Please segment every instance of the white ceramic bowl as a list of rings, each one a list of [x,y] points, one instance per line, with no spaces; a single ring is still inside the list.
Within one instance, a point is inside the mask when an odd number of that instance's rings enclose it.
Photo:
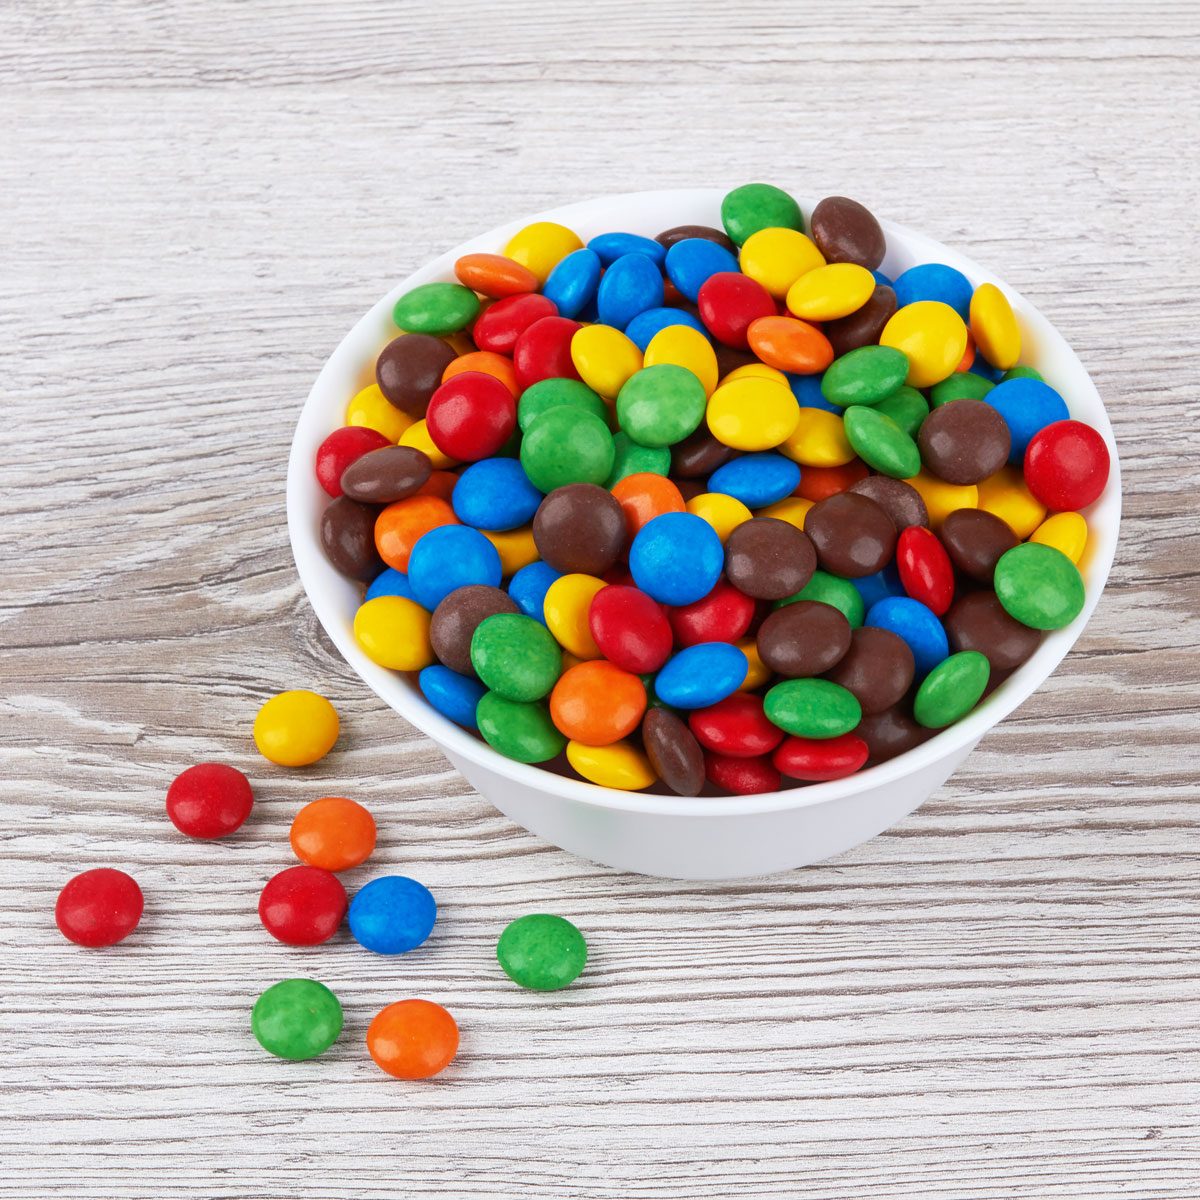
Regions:
[[[616,195],[577,203],[515,221],[452,249],[399,283],[354,326],[323,367],[301,412],[289,460],[287,506],[290,537],[300,577],[318,618],[341,653],[373,691],[405,719],[432,738],[476,789],[509,818],[558,846],[610,866],[653,875],[696,880],[748,877],[805,865],[835,855],[869,839],[917,808],[961,763],[983,734],[1020,704],[1047,678],[1075,642],[1098,602],[1114,556],[1120,516],[1120,481],[1112,430],[1099,395],[1082,364],[1051,324],[1011,287],[963,255],[913,231],[883,221],[889,248],[882,270],[893,277],[917,262],[945,262],[978,283],[989,280],[1004,288],[1024,331],[1022,361],[1037,366],[1065,398],[1072,414],[1101,431],[1112,455],[1112,472],[1105,493],[1087,513],[1091,536],[1081,567],[1087,590],[1083,610],[1067,628],[1048,634],[1034,656],[966,718],[904,755],[842,780],[747,797],[686,798],[610,790],[507,759],[435,711],[405,677],[371,663],[352,638],[352,621],[362,591],[328,564],[319,544],[319,515],[328,500],[314,477],[313,462],[319,443],[340,424],[347,399],[372,380],[378,350],[396,334],[390,315],[396,298],[422,282],[453,279],[454,260],[467,252],[500,251],[513,233],[532,220],[553,219],[574,228],[585,240],[607,230],[624,230],[650,235],[685,222],[719,226],[720,189],[688,189]],[[807,216],[813,203],[801,201]]]

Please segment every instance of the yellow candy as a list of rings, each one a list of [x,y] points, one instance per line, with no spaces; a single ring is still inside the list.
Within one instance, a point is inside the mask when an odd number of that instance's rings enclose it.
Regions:
[[[447,469],[457,465],[457,461],[444,454],[433,442],[428,432],[426,419],[422,418],[409,426],[398,439],[398,444],[412,447],[421,451],[429,458],[434,469]]]
[[[367,601],[357,609],[353,624],[354,636],[361,649],[376,664],[393,670],[414,671],[423,669],[435,660],[429,637],[431,615],[417,603],[402,596],[384,595]]]
[[[270,761],[279,765],[292,767],[309,765],[324,757],[336,742],[339,730],[337,713],[327,699],[309,690],[292,690],[278,694],[267,701],[256,716],[253,727],[253,738],[260,753]]]
[[[1018,364],[1021,348],[1021,332],[1015,315],[1005,295],[993,284],[985,283],[974,289],[969,308],[970,329],[977,348],[992,366],[1001,370],[1007,370]]]
[[[803,531],[805,517],[814,502],[803,497],[789,496],[759,510],[756,515],[763,517],[770,517],[784,521]]]
[[[391,404],[382,393],[377,384],[370,384],[357,393],[348,404],[345,413],[345,425],[363,427],[375,430],[392,442],[396,442],[413,423],[413,418]]]
[[[720,493],[703,493],[687,501],[686,510],[706,521],[717,533],[723,544],[733,529],[753,517],[750,509],[741,501],[731,496]]]
[[[1009,465],[978,484],[978,507],[999,517],[1007,523],[1021,541],[1030,537],[1046,517],[1047,510],[1029,491],[1025,484],[1020,468]]]
[[[803,466],[828,467],[845,465],[855,458],[856,454],[846,437],[841,415],[821,409],[801,408],[795,430],[779,447],[781,453]]]
[[[794,315],[803,319],[821,321],[837,319],[857,311],[871,296],[876,285],[873,274],[862,266],[851,263],[835,263],[815,268],[801,275],[789,289],[786,298],[787,309]]]
[[[533,538],[531,528],[527,526],[507,531],[480,530],[496,549],[501,560],[502,574],[506,577],[538,560],[540,556]]]
[[[770,380],[784,385],[789,386],[787,377],[785,373],[764,363],[749,363],[734,369],[724,376],[721,382],[726,383],[745,378],[757,378]]]
[[[975,485],[954,485],[941,480],[923,468],[919,474],[905,481],[921,495],[927,510],[931,528],[937,531],[948,514],[959,509],[980,507],[980,489]]]
[[[650,341],[644,354],[644,365],[648,367],[662,363],[678,365],[691,371],[700,381],[704,388],[706,396],[711,395],[718,383],[718,369],[716,355],[711,343],[706,336],[690,326],[674,325],[663,328]]]
[[[814,243],[804,234],[790,228],[770,227],[756,231],[742,244],[739,256],[739,263],[742,273],[759,283],[776,299],[783,299],[793,284],[804,274],[826,265],[826,260]]]
[[[1038,526],[1028,540],[1056,548],[1069,558],[1073,563],[1078,564],[1086,547],[1088,536],[1087,521],[1078,512],[1060,512],[1049,517]]]
[[[789,387],[768,379],[746,377],[734,381],[723,383],[712,393],[707,406],[707,424],[716,439],[726,445],[740,450],[755,451],[771,449],[788,439],[795,429],[799,418],[799,408]]]
[[[511,238],[504,249],[504,254],[528,269],[538,278],[540,284],[544,284],[553,269],[565,256],[583,247],[583,243],[576,233],[563,225],[552,222],[536,222],[524,227]]]
[[[580,776],[597,785],[621,790],[638,791],[651,785],[658,779],[645,754],[627,742],[620,741],[604,746],[590,746],[573,740],[567,742],[566,755],[569,763]]]
[[[562,576],[551,585],[545,596],[543,611],[547,626],[560,645],[570,654],[581,660],[589,660],[601,657],[601,653],[592,636],[588,622],[588,615],[592,599],[606,585],[603,580],[584,574],[575,573]]]
[[[584,383],[606,399],[614,399],[626,381],[643,367],[643,355],[637,345],[623,333],[609,326],[597,325],[584,326],[574,334],[571,341],[571,358]]]
[[[889,319],[882,332],[879,343],[902,351],[909,361],[908,385],[918,388],[930,387],[952,375],[965,354],[967,343],[967,327],[953,307],[939,301],[918,301],[902,307]]]
[[[772,672],[762,661],[754,638],[747,638],[737,643],[738,648],[742,650],[747,659],[748,668],[746,677],[738,691],[752,691],[763,685],[771,678]]]

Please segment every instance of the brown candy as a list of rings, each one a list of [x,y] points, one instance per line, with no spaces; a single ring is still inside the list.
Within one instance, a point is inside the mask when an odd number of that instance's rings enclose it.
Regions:
[[[876,714],[864,716],[854,732],[868,744],[870,763],[880,763],[888,761],[928,740],[936,731],[920,726],[902,706],[897,705]]]
[[[665,785],[679,795],[694,796],[699,794],[705,783],[705,774],[703,753],[699,744],[687,725],[678,717],[663,708],[652,706],[646,712],[642,726],[642,733],[644,748],[654,770]]]
[[[816,676],[830,670],[839,663],[851,646],[851,629],[848,621],[840,610],[830,605],[814,601],[799,601],[774,611],[764,622],[757,633],[757,648],[763,663],[778,674],[791,678]]]
[[[871,296],[862,307],[848,316],[827,322],[822,329],[833,349],[836,358],[864,346],[877,344],[884,327],[897,308],[897,298],[893,289],[886,285],[877,285]]]
[[[838,576],[853,578],[872,574],[882,569],[893,558],[898,534],[893,520],[878,503],[859,493],[849,491],[836,494],[817,502],[806,514],[804,529],[813,543],[820,565],[826,570]]]
[[[952,512],[945,518],[940,533],[941,540],[954,566],[971,579],[989,586],[992,582],[996,565],[1003,554],[1018,544],[1018,539],[1007,523],[994,514],[980,509],[960,509]]]
[[[975,484],[995,473],[1007,462],[1011,446],[1011,435],[1005,420],[993,406],[981,400],[960,398],[934,408],[921,424],[917,439],[923,462],[940,479],[955,485]]]
[[[661,245],[668,249],[679,241],[690,239],[700,239],[710,241],[720,245],[736,256],[737,248],[724,232],[713,227],[702,225],[680,225],[659,233],[654,239]]]
[[[623,511],[618,500],[604,488],[588,483],[573,483],[554,489],[540,503],[532,523],[532,534],[541,558],[556,570],[564,574],[577,573],[600,576],[616,563],[624,547],[627,529]]]
[[[887,512],[899,532],[913,525],[928,527],[929,523],[927,508],[921,495],[909,483],[883,475],[873,475],[853,483],[849,490],[872,500]]]
[[[1040,631],[1024,626],[1008,615],[993,591],[979,591],[962,596],[954,603],[943,619],[949,642],[955,652],[974,650],[986,655],[993,671],[1010,671],[1023,663],[1034,653],[1043,638]]]
[[[816,568],[816,554],[807,535],[787,522],[769,517],[757,517],[736,526],[729,536],[725,548],[725,570],[728,581],[743,593],[756,599],[771,600],[783,599],[802,589],[810,580]]]
[[[810,222],[811,236],[828,263],[850,262],[858,264],[872,270],[878,268],[886,253],[886,241],[879,223],[869,210],[854,200],[834,195],[821,200],[814,210]]]
[[[424,416],[433,393],[441,383],[444,370],[457,356],[455,351],[441,339],[428,334],[414,333],[395,338],[381,351],[376,363],[376,380],[384,396],[396,407],[418,419]]]
[[[485,585],[469,585],[454,590],[441,601],[433,612],[430,625],[430,638],[432,647],[439,660],[450,669],[471,677],[476,675],[470,659],[470,645],[475,630],[481,622],[492,615],[520,613],[520,609],[507,593],[498,588]]]
[[[755,364],[761,365],[761,360],[750,351],[725,345],[718,341],[714,345],[717,360],[718,374],[719,379],[723,379],[727,375],[734,370],[744,366]]]
[[[342,575],[365,582],[371,581],[384,568],[374,541],[374,525],[379,509],[343,496],[335,499],[325,508],[320,520],[320,540],[327,558]]]
[[[422,451],[406,446],[385,446],[362,455],[348,466],[341,477],[341,485],[345,495],[360,502],[386,504],[403,499],[417,492],[429,479],[432,469],[430,459]]]
[[[890,631],[880,628],[865,626],[852,631],[849,650],[826,678],[844,687],[857,698],[864,714],[880,713],[901,701],[915,677],[915,663],[912,651],[904,640]]]
[[[694,478],[708,475],[734,456],[735,451],[717,440],[703,423],[693,433],[671,447],[671,477]]]

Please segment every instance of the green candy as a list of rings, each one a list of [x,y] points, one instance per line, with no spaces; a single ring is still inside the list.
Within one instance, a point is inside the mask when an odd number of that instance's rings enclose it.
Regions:
[[[1032,379],[1040,382],[1044,382],[1044,378],[1038,370],[1030,366],[1018,365],[1007,370],[1001,378],[1001,382],[1006,382],[1015,379],[1023,378]]]
[[[538,702],[520,702],[509,700],[490,690],[478,702],[476,717],[479,730],[485,741],[499,753],[514,760],[530,764],[540,763],[555,757],[565,749],[566,739],[553,724],[545,706]]]
[[[616,400],[616,411],[620,427],[635,443],[652,448],[667,447],[684,439],[696,429],[704,418],[707,402],[704,386],[692,371],[674,364],[664,363],[646,367],[632,375],[622,387]]]
[[[603,399],[579,380],[560,378],[549,378],[534,383],[522,393],[518,404],[517,421],[522,434],[527,432],[535,419],[551,408],[566,406],[589,412],[607,423],[608,409]]]
[[[615,434],[613,439],[615,452],[613,469],[604,485],[609,491],[622,479],[634,474],[645,473],[668,476],[671,465],[670,449],[643,446],[632,440],[628,434],[622,431]]]
[[[511,701],[526,702],[538,700],[549,694],[562,672],[561,651],[554,637],[542,623],[526,615],[514,614],[496,614],[485,619],[475,628],[470,645],[471,663],[481,681],[493,692]]]
[[[867,345],[849,352],[838,359],[826,370],[821,381],[821,391],[826,401],[844,408],[854,405],[873,405],[885,399],[903,385],[909,370],[908,357],[901,351],[888,346]]]
[[[935,729],[943,728],[959,720],[974,708],[984,693],[990,676],[990,662],[981,652],[965,651],[954,654],[943,660],[932,669],[921,684],[914,700],[913,717],[922,726]]]
[[[953,400],[965,398],[981,400],[994,388],[995,384],[980,376],[967,372],[958,372],[934,385],[930,391],[930,400],[933,407],[938,407]]]
[[[498,941],[496,953],[501,967],[511,980],[524,988],[540,991],[555,991],[569,986],[583,971],[587,958],[587,946],[582,934],[574,924],[559,916],[548,914],[531,914],[514,920],[506,927]]]
[[[818,739],[828,739],[850,732],[858,725],[862,717],[861,706],[856,697],[844,687],[827,680],[816,678],[789,679],[772,687],[764,697],[764,710],[768,719],[778,727],[796,736]]]
[[[793,595],[778,602],[776,608],[804,600],[824,603],[841,611],[853,629],[861,627],[865,618],[865,604],[860,591],[848,580],[817,569],[806,586]]]
[[[603,484],[612,471],[615,454],[613,436],[604,420],[592,413],[571,405],[561,405],[544,411],[532,425],[521,444],[520,461],[530,481],[544,494],[569,483]]]
[[[337,997],[323,984],[311,979],[293,978],[278,982],[268,988],[258,997],[251,1014],[251,1029],[254,1037],[265,1050],[278,1057],[294,1061],[302,1061],[318,1057],[336,1041],[343,1027],[343,1012]]]
[[[393,320],[397,327],[407,332],[416,332],[442,336],[455,333],[465,328],[477,315],[480,307],[478,298],[472,290],[460,284],[444,283],[429,283],[413,289],[398,300],[393,308]]]
[[[1040,630],[1055,630],[1067,626],[1081,612],[1085,599],[1084,583],[1077,568],[1065,554],[1050,546],[1029,542],[1012,548],[1001,557],[996,565],[993,584],[996,595],[1006,612],[1023,625]]]
[[[766,183],[751,183],[736,188],[724,197],[721,207],[721,219],[726,232],[732,241],[739,246],[760,229],[780,227],[803,231],[803,215],[797,202],[782,189]]]
[[[910,437],[914,438],[930,410],[926,399],[917,389],[904,385],[873,407],[875,411],[889,417]]]
[[[856,405],[845,410],[843,425],[847,440],[860,458],[881,474],[900,479],[908,479],[918,474],[921,468],[921,456],[917,444],[892,418],[869,407]]]

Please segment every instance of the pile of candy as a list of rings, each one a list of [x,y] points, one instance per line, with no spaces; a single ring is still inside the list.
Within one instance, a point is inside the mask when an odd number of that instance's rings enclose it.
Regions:
[[[453,281],[417,286],[394,305],[398,336],[378,353],[375,383],[359,392],[317,454],[316,475],[332,500],[321,517],[321,544],[338,571],[367,585],[353,634],[374,663],[412,673],[430,705],[505,755],[616,788],[754,793],[841,777],[906,751],[962,717],[1036,650],[1043,632],[1070,624],[1085,603],[1078,563],[1089,532],[1080,512],[1101,495],[1110,469],[1106,444],[1020,356],[1021,329],[1003,292],[935,262],[884,277],[885,236],[871,212],[843,196],[821,201],[806,228],[796,201],[772,185],[750,184],[728,193],[720,210],[724,229],[682,225],[651,238],[615,231],[583,241],[558,223],[529,224],[500,253],[462,256]]]
[[[305,805],[293,819],[288,840],[301,864],[279,871],[263,887],[257,911],[267,933],[288,946],[311,946],[329,941],[347,919],[352,938],[365,948],[381,955],[397,955],[419,948],[432,933],[437,914],[435,898],[421,883],[404,876],[381,876],[361,886],[351,901],[337,874],[362,865],[376,848],[376,824],[368,810],[350,798],[327,796]],[[296,1061],[317,1057],[331,1047],[343,1031],[343,1006],[331,990],[317,980],[291,977],[266,988],[253,1006],[250,1023],[253,1036],[271,1055]],[[365,1036],[369,1055],[383,1071],[400,1079],[422,1079],[439,1073],[456,1057],[459,1040],[458,1024],[445,1008],[429,1000],[413,998],[390,1004],[373,1017]],[[114,945],[133,933],[142,918],[144,899],[138,883],[124,871],[98,867],[75,876],[63,887],[54,910],[58,928],[72,943],[94,948]],[[508,924],[495,950],[501,968],[519,987],[550,992],[569,986],[585,968],[588,947],[573,923],[551,914],[529,914]],[[210,840],[233,835],[250,816],[254,799],[250,782],[242,772],[222,763],[202,763],[186,769],[168,787],[166,814],[179,831],[192,838]],[[271,698],[260,710],[252,730],[257,747],[270,762],[289,767],[307,766],[325,756],[337,741],[339,721],[330,701],[311,691],[288,691]]]

